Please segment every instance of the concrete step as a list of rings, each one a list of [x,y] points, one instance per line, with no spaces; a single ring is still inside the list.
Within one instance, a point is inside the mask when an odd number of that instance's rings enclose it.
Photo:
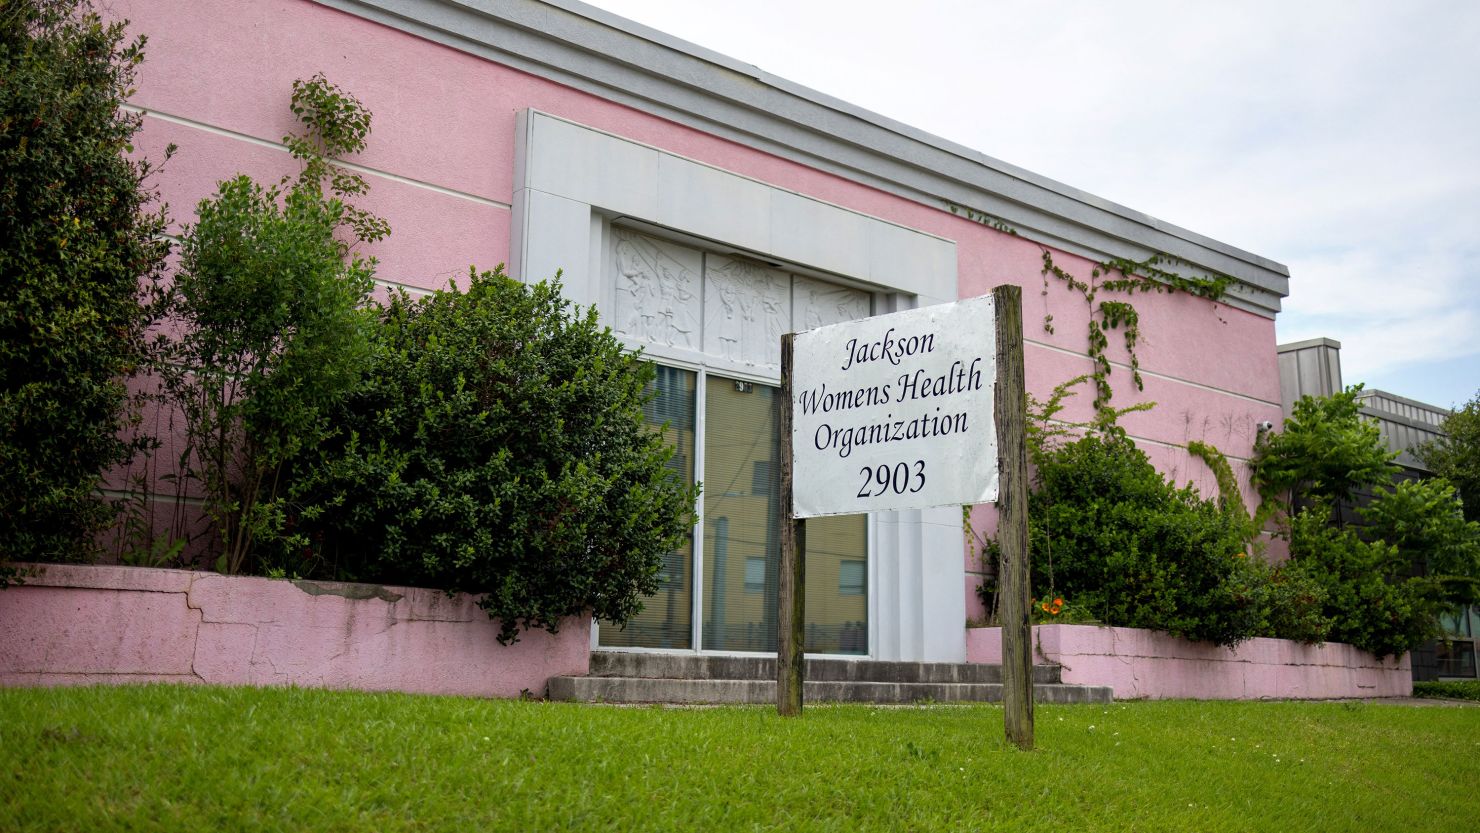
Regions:
[[[775,681],[775,658],[762,656],[730,656],[609,651],[593,651],[588,676],[595,677],[647,678],[663,679]],[[838,659],[807,659],[805,677],[808,682],[854,682],[942,684],[1001,684],[1001,666],[973,663],[936,663]],[[1055,684],[1061,682],[1059,666],[1045,665],[1034,667],[1034,683]]]
[[[553,677],[549,682],[549,697],[554,700],[615,703],[729,704],[774,704],[776,682],[769,680],[745,679],[712,679],[593,676],[589,677]],[[886,682],[843,680],[808,680],[804,685],[804,701],[812,703],[828,702],[898,704],[976,702],[1000,702],[1003,697],[1001,683],[911,682]],[[1044,683],[1035,685],[1034,698],[1038,703],[1107,703],[1111,701],[1111,688]]]

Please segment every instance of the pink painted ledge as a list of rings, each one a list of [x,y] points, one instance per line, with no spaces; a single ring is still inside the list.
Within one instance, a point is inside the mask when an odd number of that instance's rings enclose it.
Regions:
[[[187,571],[108,566],[32,565],[40,573],[0,593],[0,685],[15,686],[171,681],[235,685],[276,685],[493,697],[518,697],[524,690],[542,695],[551,676],[588,673],[590,620],[578,617],[566,621],[556,636],[541,630],[524,633],[512,647],[497,643],[498,626],[466,595],[451,596],[435,590],[330,582],[291,581]]]
[[[1276,639],[1253,639],[1232,649],[1178,638],[1157,631],[1084,625],[1043,625],[1032,627],[1034,663],[1062,665],[1062,681],[1069,684],[1112,686],[1115,699],[1163,699],[1178,698],[1211,700],[1364,698],[1412,696],[1410,656],[1384,660],[1346,644],[1334,643],[1312,646]],[[1002,656],[1000,627],[967,629],[967,661],[998,665]]]

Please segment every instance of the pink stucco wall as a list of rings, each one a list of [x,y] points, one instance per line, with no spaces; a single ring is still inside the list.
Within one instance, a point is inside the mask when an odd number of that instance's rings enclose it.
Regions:
[[[585,674],[589,666],[589,619],[569,619],[556,636],[543,631],[524,633],[512,647],[496,642],[498,627],[467,595],[451,596],[434,590],[323,582],[296,582],[185,571],[122,567],[38,565],[39,574],[0,593],[0,685],[55,685],[162,681],[238,685],[276,685],[515,698],[525,690],[542,695],[551,676]]]
[[[139,151],[157,159],[170,141],[181,148],[158,181],[178,223],[190,221],[190,209],[221,180],[242,170],[268,182],[295,170],[280,141],[295,126],[286,105],[292,82],[320,72],[361,99],[376,117],[368,149],[352,162],[365,166],[373,192],[364,205],[389,219],[391,238],[364,249],[380,260],[379,278],[424,289],[441,286],[473,264],[485,269],[509,258],[516,112],[532,107],[762,181],[956,241],[960,296],[977,296],[1004,282],[1024,287],[1027,387],[1041,399],[1056,385],[1091,368],[1086,354],[1088,306],[1054,278],[1044,289],[1040,245],[956,216],[944,206],[912,201],[304,0],[116,0],[110,11],[150,38],[134,102],[147,113]],[[1216,487],[1211,472],[1182,447],[1193,438],[1213,443],[1229,456],[1237,473],[1245,474],[1257,423],[1281,419],[1273,320],[1184,295],[1140,295],[1140,359],[1146,391],[1131,386],[1124,346],[1110,334],[1116,406],[1154,400],[1155,410],[1127,418],[1126,427],[1162,470],[1210,495]],[[980,565],[964,556],[968,616],[982,615],[975,591]],[[1058,265],[1087,280],[1092,262],[1056,251]],[[1091,395],[1086,389],[1063,416],[1072,420],[1087,417]],[[992,510],[983,506],[973,516],[978,529],[990,527]],[[1040,325],[1045,313],[1055,317],[1053,334]]]
[[[1382,660],[1349,645],[1334,643],[1312,646],[1276,639],[1252,639],[1233,649],[1179,639],[1158,631],[1078,625],[1042,625],[1032,628],[1034,663],[1060,664],[1064,683],[1111,686],[1117,699],[1156,699],[1181,698],[1214,700],[1367,698],[1411,696],[1412,690],[1410,657]],[[972,628],[967,633],[967,661],[994,664],[1001,663],[1001,628]]]

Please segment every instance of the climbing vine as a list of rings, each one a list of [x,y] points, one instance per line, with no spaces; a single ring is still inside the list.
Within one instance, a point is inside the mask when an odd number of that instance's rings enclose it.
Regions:
[[[1107,355],[1110,331],[1120,331],[1129,359],[1132,380],[1138,390],[1144,389],[1136,348],[1140,339],[1140,316],[1131,299],[1138,292],[1173,293],[1181,291],[1216,302],[1223,298],[1232,282],[1230,276],[1217,274],[1207,277],[1190,277],[1171,270],[1189,264],[1161,252],[1139,261],[1114,257],[1092,267],[1088,281],[1079,279],[1057,264],[1050,248],[1036,243],[1041,249],[1042,296],[1048,295],[1051,278],[1056,278],[1070,290],[1079,294],[1090,311],[1087,336],[1087,353],[1095,365],[1090,375],[1095,387],[1094,405],[1097,411],[1108,408],[1113,395],[1109,379],[1113,368]],[[948,202],[947,207],[953,214],[1016,237],[1022,236],[1002,219]],[[1043,327],[1045,332],[1054,334],[1053,315],[1045,313]],[[1125,298],[1102,298],[1101,293],[1119,293]]]

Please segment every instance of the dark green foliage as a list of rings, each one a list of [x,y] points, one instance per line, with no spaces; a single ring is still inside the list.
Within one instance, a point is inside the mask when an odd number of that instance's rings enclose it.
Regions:
[[[1480,522],[1480,392],[1475,397],[1448,417],[1442,425],[1443,437],[1416,450],[1418,457],[1438,475],[1445,478],[1455,486],[1462,502],[1465,520]]]
[[[365,149],[373,116],[357,98],[331,83],[320,73],[307,80],[294,80],[290,108],[306,130],[303,134],[288,134],[282,139],[289,151],[303,166],[295,186],[323,191],[326,182],[330,194],[344,203],[344,220],[359,241],[371,242],[383,239],[391,232],[386,220],[353,205],[350,199],[368,194],[369,186],[361,176],[333,162],[334,159],[357,153]]]
[[[1258,635],[1312,644],[1324,643],[1330,636],[1332,620],[1327,614],[1330,592],[1327,586],[1302,568],[1299,563],[1289,561],[1273,567],[1257,561],[1254,566],[1263,573],[1266,611],[1264,628]]]
[[[1357,646],[1380,657],[1398,656],[1439,635],[1438,616],[1446,607],[1434,578],[1412,575],[1409,562],[1396,547],[1381,540],[1365,540],[1351,529],[1337,529],[1328,522],[1329,511],[1320,505],[1297,513],[1291,520],[1291,560],[1285,569],[1308,576],[1326,590],[1324,615],[1332,621],[1328,639]]]
[[[1330,397],[1303,397],[1294,404],[1291,416],[1285,420],[1283,431],[1264,434],[1257,443],[1252,463],[1255,482],[1264,501],[1289,513],[1303,505],[1321,503],[1329,506],[1348,499],[1359,489],[1387,483],[1394,474],[1393,455],[1383,447],[1377,426],[1360,418],[1360,384]]]
[[[198,205],[198,221],[182,234],[180,268],[171,286],[160,292],[157,305],[168,324],[152,356],[164,403],[182,418],[185,442],[173,477],[183,493],[198,485],[219,551],[216,568],[231,573],[263,567],[251,562],[260,547],[281,548],[294,534],[284,526],[281,473],[291,460],[330,436],[329,408],[357,382],[369,363],[369,299],[375,262],[353,254],[342,233],[347,227],[355,241],[378,240],[390,232],[385,221],[340,199],[367,193],[366,183],[328,159],[363,150],[372,116],[358,101],[320,76],[294,83],[291,107],[306,131],[284,137],[292,154],[304,166],[298,178],[267,189],[243,175],[218,184],[218,193]],[[181,543],[153,541],[144,552],[173,553]]]
[[[1358,491],[1388,483],[1396,470],[1375,426],[1359,418],[1358,386],[1327,398],[1304,397],[1297,403],[1282,432],[1263,438],[1257,447],[1254,463],[1255,481],[1268,507],[1277,505],[1289,524],[1291,559],[1281,570],[1317,583],[1325,592],[1321,616],[1331,621],[1330,639],[1355,645],[1380,656],[1401,654],[1440,634],[1438,617],[1442,612],[1480,599],[1480,525],[1464,520],[1453,487],[1441,478],[1400,483],[1377,492],[1368,505],[1357,510],[1364,523],[1360,529],[1337,529],[1333,507]]]
[[[1413,693],[1415,697],[1469,700],[1480,701],[1480,681],[1430,681],[1426,682],[1414,682],[1413,687]]]
[[[1404,571],[1432,579],[1438,600],[1450,606],[1480,603],[1480,524],[1463,519],[1453,485],[1441,478],[1421,481],[1403,481],[1377,495],[1369,505],[1358,510],[1366,523],[1362,533],[1368,540],[1381,540],[1395,547]]]
[[[334,236],[345,220],[345,206],[310,187],[296,187],[282,195],[243,176],[219,184],[217,194],[198,205],[198,221],[182,235],[180,268],[160,300],[168,335],[159,339],[155,359],[166,402],[183,417],[185,443],[179,462],[180,480],[199,483],[220,548],[222,570],[234,573],[244,569],[259,539],[271,539],[281,532],[282,516],[278,505],[280,468],[305,449],[315,447],[332,431],[327,409],[358,381],[368,361],[368,316],[361,311],[372,287],[373,264],[347,254],[347,246]]]
[[[1091,435],[1037,455],[1038,480],[1029,498],[1035,594],[1042,598],[1058,593],[1108,625],[1162,629],[1179,636],[1230,646],[1260,633],[1264,626],[1266,591],[1262,573],[1244,555],[1243,523],[1189,488],[1175,488],[1129,440],[1113,436]]]
[[[96,533],[114,518],[100,491],[102,472],[126,460],[140,444],[121,439],[128,398],[124,380],[140,363],[146,319],[138,302],[139,281],[156,275],[166,251],[156,236],[163,228],[163,215],[145,210],[152,196],[142,185],[151,166],[126,157],[140,118],[121,111],[142,55],[143,39],[125,43],[122,24],[105,24],[78,0],[6,0],[0,3],[0,280],[6,288],[0,295],[0,559],[71,561],[91,556]],[[9,574],[0,564],[0,587]]]
[[[673,451],[644,423],[643,408],[653,371],[598,325],[594,309],[578,310],[561,297],[558,282],[526,286],[497,271],[473,275],[466,292],[449,289],[415,301],[395,294],[381,315],[377,356],[364,384],[345,401],[332,420],[340,432],[294,473],[296,548],[282,554],[281,570],[484,594],[481,607],[503,623],[503,640],[513,640],[522,627],[555,630],[563,617],[585,614],[620,623],[641,609],[641,597],[656,592],[661,557],[689,534],[695,491],[675,481],[665,466]]]

